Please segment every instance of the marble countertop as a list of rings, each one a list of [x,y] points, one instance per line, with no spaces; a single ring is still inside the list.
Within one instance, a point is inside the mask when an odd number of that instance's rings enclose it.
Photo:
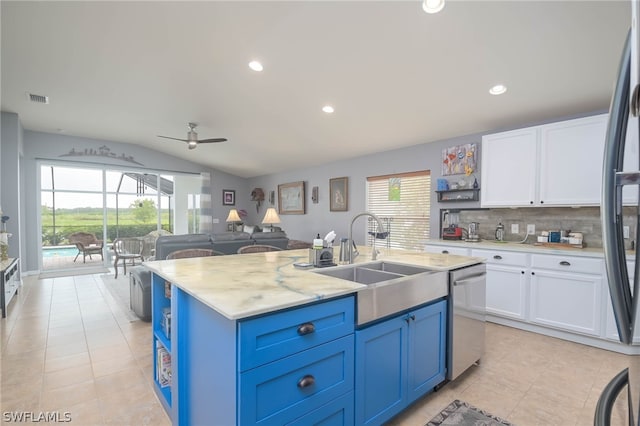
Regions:
[[[514,242],[499,242],[492,240],[482,240],[479,242],[469,242],[458,240],[449,240],[435,239],[425,241],[425,245],[436,245],[476,249],[483,249],[524,252],[538,254],[570,255],[575,256],[593,257],[604,258],[604,253],[603,248],[557,248],[540,245],[530,244],[525,244]],[[636,252],[628,250],[626,254],[628,258],[633,258]]]
[[[308,262],[308,249],[223,256],[215,256],[144,262],[146,267],[229,319],[235,320],[296,306],[316,301],[353,293],[366,288],[366,285],[314,273],[312,269],[301,270],[293,266],[294,262]],[[483,262],[481,258],[387,249],[381,249],[377,260],[386,260],[407,264],[427,267],[434,270],[446,271]],[[359,247],[360,254],[353,263],[371,262],[370,247]],[[336,260],[338,250],[334,250]]]

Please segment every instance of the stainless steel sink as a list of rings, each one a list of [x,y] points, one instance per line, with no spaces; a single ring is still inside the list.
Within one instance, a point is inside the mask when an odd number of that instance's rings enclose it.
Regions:
[[[335,269],[328,269],[317,271],[316,272],[324,275],[328,275],[333,277],[368,285],[402,277],[403,275],[392,273],[356,266],[350,265],[350,267],[346,267]]]
[[[385,261],[379,261],[367,263],[347,265],[315,270],[316,273],[363,284],[367,286],[356,294],[357,304],[357,324],[361,325],[428,302],[446,296],[448,292],[448,274],[443,271],[435,271],[422,267]]]

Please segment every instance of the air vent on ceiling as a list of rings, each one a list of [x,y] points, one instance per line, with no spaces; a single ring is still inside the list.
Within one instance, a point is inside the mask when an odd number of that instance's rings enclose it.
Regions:
[[[31,93],[27,93],[28,96],[30,101],[38,103],[49,104],[49,99],[47,96],[39,95]]]

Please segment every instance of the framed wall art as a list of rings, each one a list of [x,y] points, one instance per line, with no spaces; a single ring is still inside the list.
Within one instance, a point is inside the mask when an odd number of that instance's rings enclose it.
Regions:
[[[225,190],[227,189],[223,190],[223,205],[235,205],[235,190]]]
[[[330,179],[329,189],[330,199],[330,211],[348,211],[348,177],[342,177],[338,178],[334,178]]]
[[[279,214],[305,214],[305,185],[303,181],[296,182],[278,185],[278,206]]]

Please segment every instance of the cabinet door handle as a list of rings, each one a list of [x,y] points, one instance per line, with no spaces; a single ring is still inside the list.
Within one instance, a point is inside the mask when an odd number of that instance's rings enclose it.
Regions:
[[[297,332],[300,336],[305,335],[315,332],[315,326],[312,322],[308,322],[303,324],[298,327]]]
[[[306,375],[301,379],[299,380],[297,384],[298,388],[303,389],[307,387],[311,386],[315,384],[315,379],[313,375]]]
[[[535,203],[532,201],[530,201],[530,204],[532,205]]]
[[[444,251],[443,249],[442,254],[449,254],[449,251],[445,250]]]
[[[500,260],[502,259],[502,256],[498,255],[494,255],[493,258],[493,259]]]
[[[569,266],[571,265],[570,262],[566,261],[560,261],[559,264],[563,266]]]
[[[531,272],[531,275],[535,275],[535,272]]]
[[[525,271],[521,271],[521,274],[525,274]]]

